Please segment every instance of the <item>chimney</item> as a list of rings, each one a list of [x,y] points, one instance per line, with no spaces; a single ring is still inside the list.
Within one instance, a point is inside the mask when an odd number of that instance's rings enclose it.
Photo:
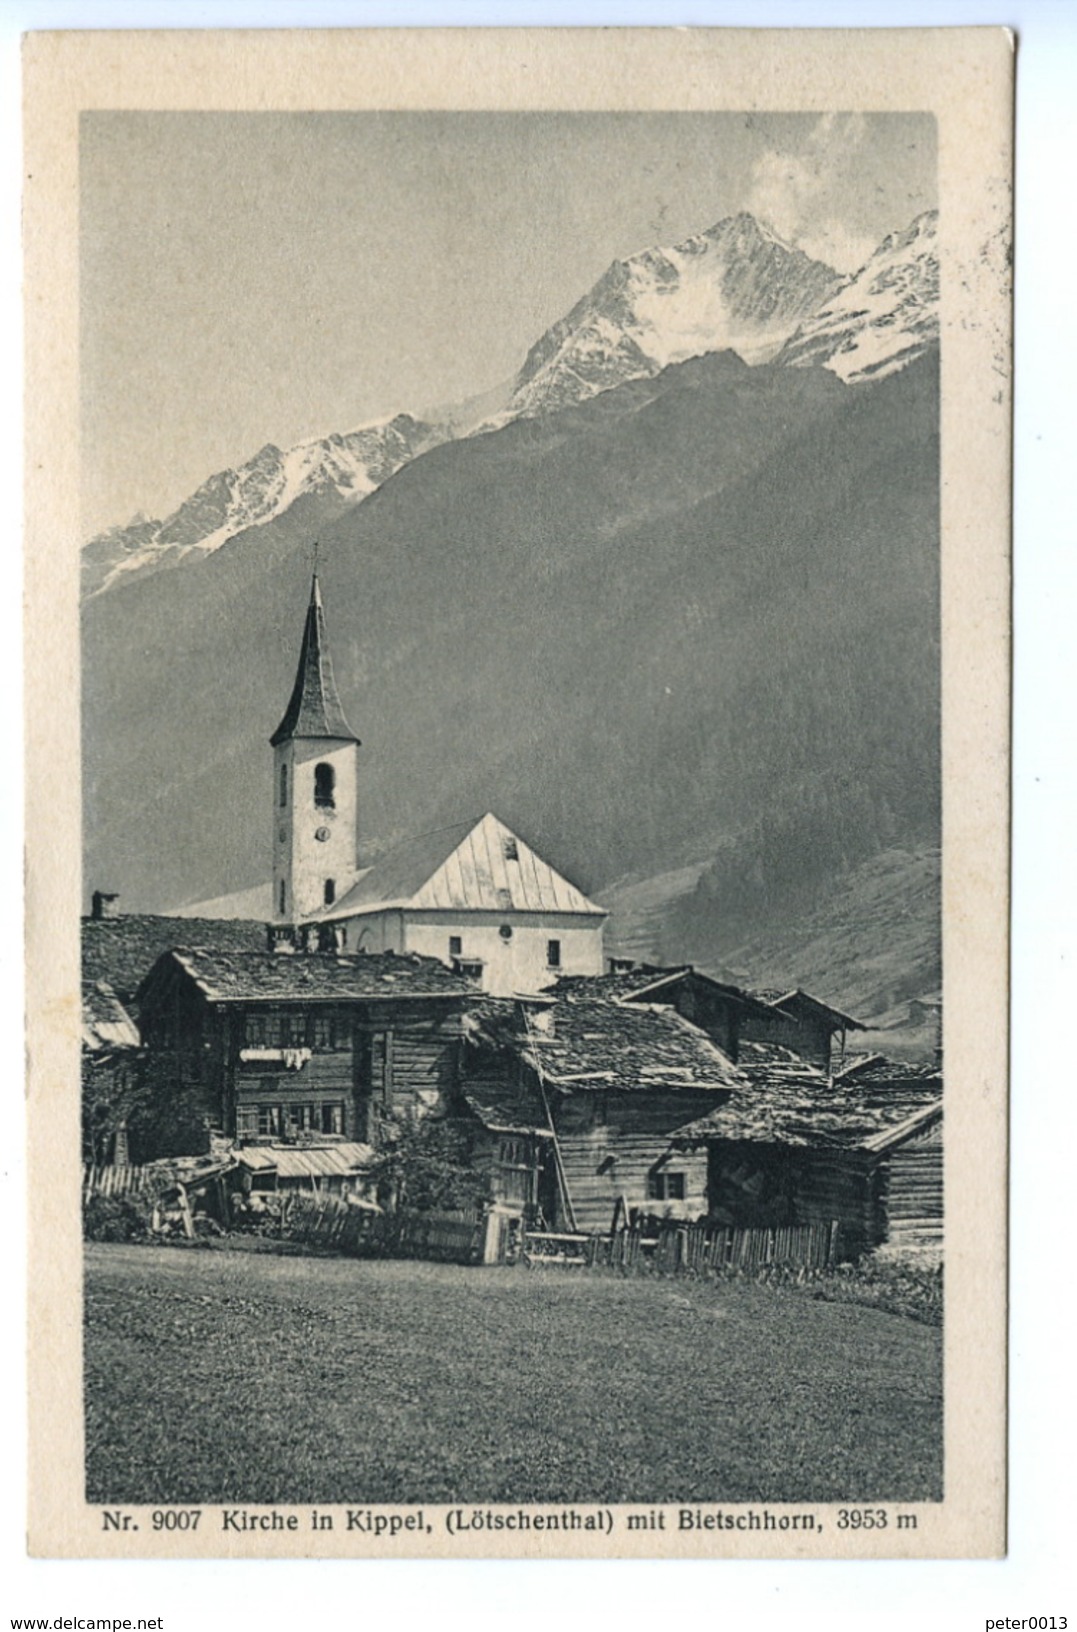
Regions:
[[[94,890],[92,896],[91,916],[94,921],[116,918],[118,914],[113,904],[119,899],[117,891],[112,893]]]

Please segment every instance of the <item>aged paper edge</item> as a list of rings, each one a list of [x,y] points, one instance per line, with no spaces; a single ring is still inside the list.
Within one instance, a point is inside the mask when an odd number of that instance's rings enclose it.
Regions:
[[[25,52],[27,394],[27,956],[30,1162],[29,1547],[36,1557],[998,1557],[1005,1550],[1006,1014],[1008,1000],[1010,297],[976,274],[977,251],[992,229],[1010,220],[1013,37],[1000,29],[872,30],[599,30],[206,31],[173,33],[45,33],[27,37]],[[310,1532],[307,1508],[280,1509],[297,1514],[298,1532],[225,1536],[206,1507],[206,1524],[196,1536],[103,1532],[101,1510],[84,1502],[82,1468],[81,1245],[78,1194],[79,904],[81,902],[78,690],[78,115],[87,108],[199,109],[497,108],[933,112],[938,123],[942,274],[942,608],[947,1149],[946,1146],[945,1500],[902,1507],[919,1518],[916,1531],[838,1532],[835,1505],[764,1504],[776,1516],[811,1510],[825,1529],[817,1540],[794,1532],[614,1534],[499,1531],[449,1538],[437,1507],[423,1509],[423,1528],[404,1527],[393,1537]],[[49,823],[35,822],[36,793],[48,780]],[[409,1508],[377,1510],[417,1522]]]

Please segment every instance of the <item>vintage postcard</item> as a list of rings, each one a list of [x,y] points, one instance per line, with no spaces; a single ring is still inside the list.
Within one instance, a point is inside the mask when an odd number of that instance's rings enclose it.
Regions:
[[[995,1557],[1005,1550],[1005,1191],[1012,37],[988,28],[890,31],[496,30],[41,34],[26,41],[29,1134],[32,1196],[31,1552],[62,1557]]]

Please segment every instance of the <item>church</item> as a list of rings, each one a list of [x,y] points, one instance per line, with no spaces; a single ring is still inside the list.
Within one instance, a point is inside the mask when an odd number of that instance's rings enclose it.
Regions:
[[[600,975],[604,969],[603,934],[607,915],[491,812],[405,841],[368,868],[359,867],[359,740],[346,719],[334,678],[319,580],[314,572],[294,687],[284,714],[273,736],[273,916],[268,930],[271,947],[278,952],[414,953],[437,958],[496,996],[538,991],[562,975]]]

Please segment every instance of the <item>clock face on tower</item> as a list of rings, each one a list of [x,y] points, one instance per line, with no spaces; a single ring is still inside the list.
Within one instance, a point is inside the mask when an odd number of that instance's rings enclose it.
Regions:
[[[319,842],[326,842],[330,837],[330,831],[328,827],[322,826],[315,831],[315,839]]]

